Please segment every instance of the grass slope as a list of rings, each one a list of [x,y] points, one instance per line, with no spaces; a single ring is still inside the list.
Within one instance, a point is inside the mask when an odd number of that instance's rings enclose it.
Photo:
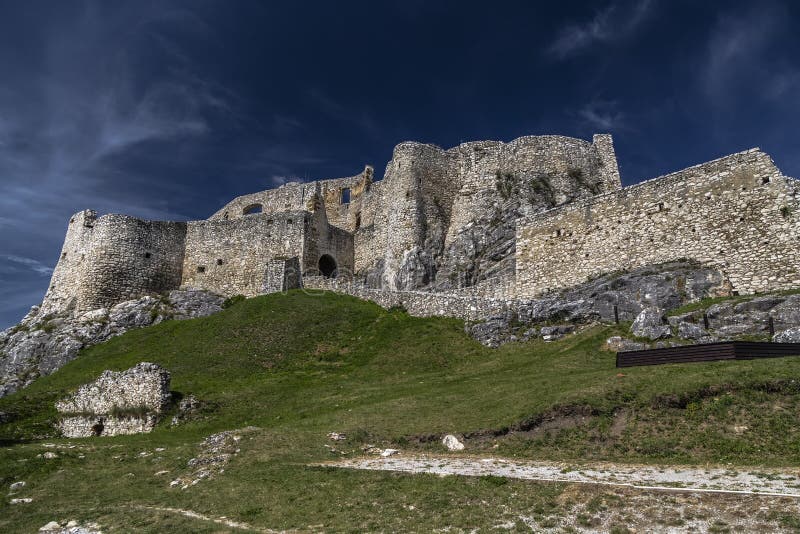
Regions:
[[[487,349],[465,335],[460,320],[415,318],[346,296],[295,292],[249,299],[209,318],[163,324],[129,333],[82,352],[78,359],[19,393],[0,400],[0,412],[12,413],[15,419],[0,427],[0,484],[26,480],[31,505],[0,504],[0,531],[34,530],[52,519],[95,519],[112,531],[116,529],[217,531],[218,527],[167,513],[142,510],[139,505],[181,507],[216,516],[225,516],[263,527],[314,530],[426,530],[448,526],[491,526],[505,520],[502,510],[522,508],[544,516],[556,508],[562,486],[489,479],[470,480],[343,471],[305,466],[343,454],[361,454],[362,444],[442,449],[426,437],[449,432],[469,434],[468,452],[577,461],[591,459],[680,463],[727,463],[757,465],[797,465],[800,461],[800,434],[797,423],[800,358],[632,368],[617,373],[613,353],[602,350],[605,339],[622,331],[616,326],[597,326],[555,343],[533,342]],[[83,440],[51,439],[60,456],[49,461],[36,456],[46,450],[38,439],[52,432],[55,400],[108,369],[123,370],[141,361],[157,362],[172,372],[172,390],[195,395],[207,404],[202,419],[176,428],[163,424],[149,435]],[[203,436],[250,425],[261,428],[242,441],[241,450],[223,474],[184,491],[169,487],[169,480],[181,474]],[[325,438],[328,431],[346,432],[348,441],[334,444]],[[153,475],[162,470],[170,471],[166,478]],[[335,456],[325,444],[341,450]]]

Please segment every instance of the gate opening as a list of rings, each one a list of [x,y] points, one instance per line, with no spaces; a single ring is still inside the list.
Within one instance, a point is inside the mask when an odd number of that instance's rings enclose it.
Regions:
[[[318,264],[319,270],[325,278],[336,278],[337,274],[337,265],[335,260],[331,255],[325,254],[320,257]]]

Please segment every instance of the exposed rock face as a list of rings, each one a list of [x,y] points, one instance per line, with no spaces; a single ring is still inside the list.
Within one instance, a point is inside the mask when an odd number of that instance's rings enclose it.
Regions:
[[[111,436],[115,435],[148,432],[154,428],[160,414],[170,403],[170,374],[157,364],[142,362],[124,372],[104,371],[96,381],[83,386],[73,395],[56,403],[56,408],[62,417],[58,425],[62,434],[67,437]]]
[[[708,335],[707,331],[699,325],[683,321],[678,324],[678,337],[684,339],[688,339],[695,340],[700,339]]]
[[[738,301],[718,303],[701,309],[668,317],[671,333],[682,340],[697,344],[743,339],[768,340],[770,333],[770,320],[775,333],[771,340],[780,343],[793,343],[800,342],[800,295],[763,295],[742,302]],[[637,343],[619,338],[619,342],[614,343],[614,350],[621,351],[648,348],[649,344]],[[659,341],[652,348],[656,348],[665,342]]]
[[[223,297],[205,291],[175,290],[163,298],[147,296],[134,300],[122,302],[112,307],[92,310],[74,317],[69,311],[58,314],[46,314],[36,307],[17,325],[0,333],[0,398],[28,385],[40,376],[48,375],[76,357],[80,349],[97,344],[131,329],[157,324],[167,319],[185,319],[209,315],[222,309]]]
[[[467,332],[487,346],[494,347],[509,341],[523,341],[552,332],[539,332],[531,326],[543,322],[584,323],[595,321],[611,322],[615,320],[614,306],[620,321],[633,321],[645,308],[652,307],[668,310],[706,297],[725,296],[728,290],[723,276],[719,271],[689,262],[673,262],[665,264],[645,267],[625,273],[612,273],[567,290],[538,299],[517,301],[506,313],[493,315],[483,322],[467,325]]]
[[[776,334],[773,338],[773,342],[784,343],[800,343],[800,327],[795,327],[783,331]]]
[[[639,337],[645,337],[653,340],[670,337],[671,335],[671,330],[667,323],[663,310],[655,307],[645,308],[637,317],[632,324],[631,330],[633,334]]]

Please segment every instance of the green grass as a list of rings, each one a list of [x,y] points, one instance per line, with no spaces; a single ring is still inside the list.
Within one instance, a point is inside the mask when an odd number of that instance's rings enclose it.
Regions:
[[[342,471],[307,464],[360,454],[363,444],[443,451],[440,445],[416,438],[452,432],[486,436],[467,441],[469,453],[574,461],[617,460],[656,463],[733,463],[743,465],[796,465],[800,462],[799,401],[800,359],[795,358],[615,369],[613,353],[602,350],[606,338],[622,333],[621,326],[596,326],[552,344],[537,341],[487,349],[464,334],[461,321],[443,318],[414,318],[399,310],[388,311],[354,298],[328,293],[315,296],[292,292],[246,300],[210,317],[188,321],[172,321],[134,331],[82,352],[78,359],[16,394],[0,400],[0,411],[14,415],[0,430],[0,486],[22,479],[29,483],[20,495],[36,499],[31,505],[0,504],[0,531],[33,530],[53,519],[90,519],[124,530],[218,531],[221,527],[163,512],[141,510],[138,505],[179,507],[277,529],[354,531],[489,527],[507,519],[508,510],[524,507],[550,514],[563,487],[487,477],[471,479]],[[124,370],[141,361],[157,362],[171,372],[173,391],[197,396],[205,405],[200,419],[174,429],[164,422],[149,435],[77,440],[53,439],[54,401],[108,369]],[[221,475],[184,491],[169,487],[169,480],[183,474],[200,441],[208,434],[252,425],[260,428],[242,439],[241,451]],[[349,435],[345,442],[331,442],[325,435],[332,430]],[[36,455],[54,449],[60,457],[49,461]],[[42,438],[58,446],[75,448],[43,448]],[[494,436],[502,428],[519,431]],[[167,450],[139,457],[157,447]]]

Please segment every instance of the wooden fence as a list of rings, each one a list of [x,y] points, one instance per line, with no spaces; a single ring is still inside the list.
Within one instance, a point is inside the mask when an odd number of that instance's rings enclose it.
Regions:
[[[761,358],[769,358],[791,356],[800,356],[800,343],[780,343],[732,341],[654,349],[618,352],[616,356],[616,367],[625,367],[674,363],[687,363],[724,360],[743,360]]]

